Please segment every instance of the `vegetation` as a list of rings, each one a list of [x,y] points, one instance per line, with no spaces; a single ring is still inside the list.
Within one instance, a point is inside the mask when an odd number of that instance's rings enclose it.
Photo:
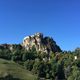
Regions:
[[[0,48],[0,59],[1,57],[0,62],[0,80],[39,80],[43,79],[54,80],[80,80],[80,48],[78,48],[74,51],[73,52],[69,51],[65,51],[59,52],[54,53],[52,52],[48,54],[47,53],[37,52],[34,47],[30,50],[28,51],[23,48],[20,47],[20,45],[15,45],[15,48],[13,50],[7,49],[9,48],[4,49]]]
[[[12,61],[7,60],[3,59],[0,59],[0,80],[35,80],[38,78],[29,71],[24,69],[24,67]]]

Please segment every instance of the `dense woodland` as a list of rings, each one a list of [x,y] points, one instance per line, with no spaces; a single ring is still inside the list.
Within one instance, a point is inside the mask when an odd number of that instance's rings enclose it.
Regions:
[[[4,48],[0,47],[0,58],[3,58],[4,59],[13,61],[19,64],[20,65],[24,66],[25,70],[29,70],[30,71],[37,76],[37,80],[43,80],[41,79],[46,80],[80,80],[80,48],[76,48],[75,51],[66,51],[58,52],[54,53],[52,52],[48,54],[47,53],[37,52],[34,47],[30,50],[28,51],[23,48],[19,45],[16,45],[15,43],[14,48],[15,49],[11,50],[8,48]],[[7,76],[11,78],[12,79],[2,78],[0,80],[21,80],[19,79],[13,79],[11,75]]]

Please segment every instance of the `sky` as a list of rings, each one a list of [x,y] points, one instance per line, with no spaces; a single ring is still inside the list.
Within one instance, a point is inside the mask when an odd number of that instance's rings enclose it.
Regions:
[[[22,43],[23,38],[26,36],[31,35],[37,32],[40,32],[44,34],[44,36],[49,36],[53,38],[63,51],[64,50],[74,50],[75,48],[80,47],[80,0],[0,0],[0,44],[7,43]]]

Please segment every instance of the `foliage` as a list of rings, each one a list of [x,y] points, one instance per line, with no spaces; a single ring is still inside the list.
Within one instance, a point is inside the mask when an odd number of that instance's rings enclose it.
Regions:
[[[74,51],[73,52],[69,51],[57,52],[58,53],[53,52],[55,53],[51,52],[51,53],[49,52],[48,54],[44,52],[43,53],[41,52],[37,52],[35,48],[34,47],[31,49],[27,51],[27,50],[23,48],[22,49],[20,45],[14,45],[14,47],[12,51],[10,49],[6,48],[7,49],[1,48],[0,49],[0,58],[2,58],[8,60],[14,61],[20,64],[21,62],[21,65],[26,69],[24,70],[28,70],[32,72],[32,73],[37,75],[39,79],[42,78],[53,80],[80,80],[80,48],[78,48]],[[46,39],[49,43],[49,39],[50,40],[52,39],[45,38],[45,41]],[[75,59],[75,56],[77,56],[77,59]],[[8,63],[3,63],[6,64]],[[46,42],[45,43],[46,45]],[[52,46],[52,43],[51,44]]]

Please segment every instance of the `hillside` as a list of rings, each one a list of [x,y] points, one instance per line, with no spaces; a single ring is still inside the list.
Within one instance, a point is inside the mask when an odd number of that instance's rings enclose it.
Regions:
[[[14,62],[2,59],[0,59],[0,77],[6,77],[7,75],[11,75],[15,78],[19,78],[19,79],[20,80],[36,80],[36,76],[32,75],[31,72],[30,72],[26,70],[21,66],[18,64]],[[18,79],[13,79],[14,80],[18,80]],[[0,80],[1,80],[1,79],[0,78]],[[11,79],[10,78],[10,80],[11,80]]]
[[[80,48],[76,48],[75,51],[62,51],[60,48],[52,38],[48,37],[44,37],[43,34],[39,33],[37,33],[31,36],[28,36],[24,38],[22,44],[0,44],[0,80],[80,80]]]

